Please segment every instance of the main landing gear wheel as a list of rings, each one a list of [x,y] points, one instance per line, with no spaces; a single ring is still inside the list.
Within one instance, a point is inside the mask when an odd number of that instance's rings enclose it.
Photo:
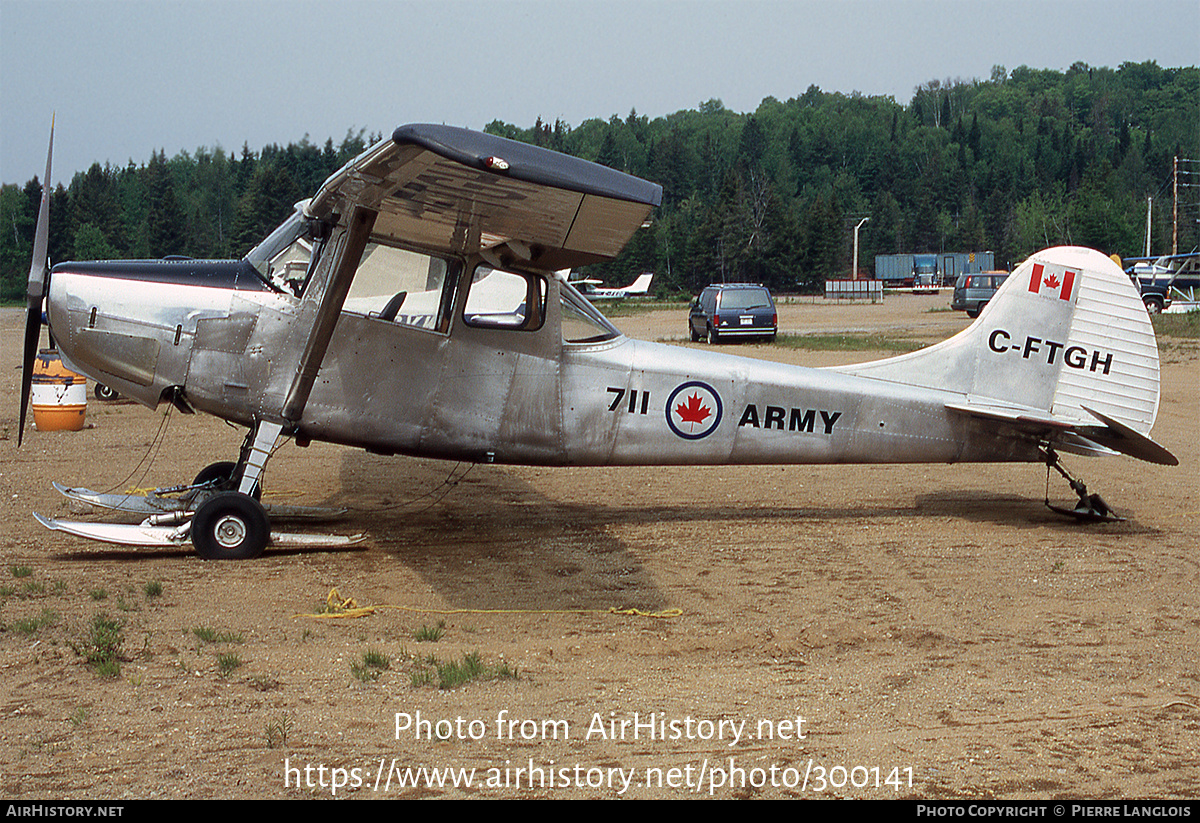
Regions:
[[[101,383],[96,383],[94,387],[94,395],[98,400],[111,402],[119,399],[120,395],[117,391],[106,385]]]
[[[236,491],[238,484],[239,476],[237,472],[237,463],[230,461],[220,461],[209,465],[200,471],[191,483],[193,487],[207,486],[216,491]],[[261,482],[255,484],[250,496],[257,500],[261,500]]]
[[[214,488],[222,490],[229,490],[235,487],[234,476],[237,467],[236,463],[229,461],[222,461],[211,464],[203,469],[197,474],[192,482],[193,486],[212,484]]]
[[[252,497],[235,492],[220,492],[201,504],[196,511],[191,528],[191,539],[198,555],[205,559],[250,559],[261,555],[270,539],[270,526],[268,517],[261,504]]]

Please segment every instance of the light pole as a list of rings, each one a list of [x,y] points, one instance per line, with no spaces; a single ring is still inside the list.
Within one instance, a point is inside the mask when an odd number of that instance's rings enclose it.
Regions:
[[[869,221],[869,217],[863,217],[854,228],[853,257],[852,280],[858,280],[858,259],[859,237],[859,230],[865,223]]]

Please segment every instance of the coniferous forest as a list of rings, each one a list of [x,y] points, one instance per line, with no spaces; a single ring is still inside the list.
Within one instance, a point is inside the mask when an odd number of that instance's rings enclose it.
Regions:
[[[1162,68],[1150,61],[1112,69],[1076,64],[1065,72],[1021,67],[1010,72],[998,66],[987,80],[930,81],[917,88],[907,106],[890,98],[826,92],[814,86],[786,102],[768,97],[751,113],[730,112],[718,99],[656,119],[631,113],[578,124],[536,122],[528,128],[494,119],[484,130],[582,157],[662,184],[663,204],[617,260],[591,267],[588,274],[622,286],[642,270],[657,271],[656,290],[695,292],[711,281],[757,281],[782,291],[819,289],[824,279],[849,275],[853,225],[869,216],[860,233],[859,271],[871,272],[874,254],[993,250],[997,266],[1011,267],[1036,249],[1068,242],[1126,256],[1142,254],[1148,198],[1153,199],[1152,254],[1171,251],[1172,162],[1181,157],[1178,251],[1193,251],[1200,239],[1200,68]],[[50,260],[241,256],[288,215],[294,202],[314,193],[324,178],[381,136],[350,130],[340,144],[294,143],[231,154],[218,147],[168,157],[159,149],[143,165],[93,166],[51,193]],[[23,300],[41,188],[37,179],[0,188],[0,300]]]

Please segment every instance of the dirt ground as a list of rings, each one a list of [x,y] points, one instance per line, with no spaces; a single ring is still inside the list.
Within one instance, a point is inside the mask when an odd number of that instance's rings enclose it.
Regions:
[[[457,465],[376,455],[322,444],[283,447],[268,466],[266,501],[353,507],[327,531],[369,535],[351,550],[273,550],[249,562],[203,562],[189,550],[123,550],[44,530],[30,513],[89,519],[51,489],[51,480],[103,490],[185,483],[202,465],[234,457],[243,433],[221,422],[92,401],[83,433],[29,432],[16,448],[21,311],[0,309],[0,386],[11,400],[0,408],[0,794],[9,798],[749,797],[1110,798],[1200,796],[1200,512],[1197,500],[1199,350],[1194,343],[1163,341],[1162,404],[1153,436],[1181,459],[1174,469],[1123,458],[1072,459],[1067,464],[1129,520],[1085,526],[1045,509],[1045,469],[1039,466],[795,467],[552,469]],[[880,305],[780,307],[783,331],[880,330],[935,342],[969,322],[939,299],[899,296]],[[120,675],[103,677],[84,660],[97,614],[121,624]],[[678,310],[618,319],[629,334],[682,343],[686,320]],[[737,353],[816,365],[873,357],[743,345]],[[476,655],[491,676],[440,690],[433,665]],[[376,612],[357,619],[312,619],[333,588]],[[1065,482],[1053,477],[1051,499],[1074,504]],[[631,607],[654,615],[609,613]]]

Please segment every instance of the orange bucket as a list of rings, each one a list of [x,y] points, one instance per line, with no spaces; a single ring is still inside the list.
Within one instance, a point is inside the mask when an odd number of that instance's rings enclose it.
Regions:
[[[78,431],[84,428],[87,400],[86,378],[65,367],[57,349],[44,349],[38,352],[32,375],[31,404],[35,424],[38,431]]]

